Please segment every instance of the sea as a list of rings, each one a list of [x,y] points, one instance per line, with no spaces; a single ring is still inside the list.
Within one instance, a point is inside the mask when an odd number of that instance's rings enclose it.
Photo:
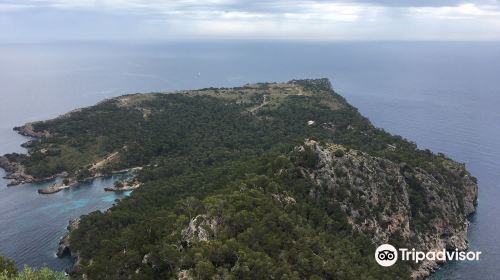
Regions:
[[[228,41],[140,42],[60,42],[13,44],[0,43],[0,154],[26,151],[19,145],[28,139],[15,133],[12,128],[27,122],[53,118],[73,109],[92,105],[106,98],[137,92],[173,92],[177,90],[210,87],[231,87],[248,83],[282,81],[304,78],[329,78],[336,92],[344,96],[378,127],[411,140],[421,147],[444,153],[465,165],[479,181],[479,203],[476,214],[471,217],[469,236],[470,249],[482,252],[480,261],[450,262],[433,275],[432,279],[500,279],[500,101],[500,42],[310,42],[288,41]],[[68,220],[93,211],[104,211],[128,194],[105,193],[102,189],[118,178],[99,178],[91,183],[50,195],[40,195],[35,191],[45,184],[35,184],[7,187],[7,181],[0,179],[0,253],[16,261],[19,266],[28,265],[38,267],[45,265],[61,271],[72,263],[69,258],[59,259],[55,257],[58,242],[65,232]]]

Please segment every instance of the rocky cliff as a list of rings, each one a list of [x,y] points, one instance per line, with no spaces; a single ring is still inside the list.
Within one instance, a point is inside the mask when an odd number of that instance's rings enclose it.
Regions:
[[[334,201],[339,202],[347,215],[349,223],[358,230],[370,236],[375,244],[391,243],[424,251],[457,250],[466,250],[467,244],[468,216],[474,212],[477,203],[478,187],[474,178],[467,172],[462,164],[443,158],[442,165],[448,172],[448,176],[454,179],[454,185],[443,179],[441,174],[431,174],[420,168],[411,168],[404,163],[396,163],[386,159],[371,156],[366,153],[334,144],[320,144],[309,139],[300,149],[311,148],[318,155],[318,162],[314,167],[307,170],[308,175],[317,183],[317,188],[311,189],[310,196],[317,198],[325,196]],[[436,262],[426,261],[419,266],[413,268],[412,276],[415,280],[425,278],[439,266]]]
[[[71,252],[70,236],[73,231],[77,229],[79,224],[80,220],[79,218],[75,219],[71,219],[68,224],[67,228],[68,232],[61,238],[56,255],[60,258],[65,257],[63,256],[69,255],[75,258],[77,257],[77,252]]]

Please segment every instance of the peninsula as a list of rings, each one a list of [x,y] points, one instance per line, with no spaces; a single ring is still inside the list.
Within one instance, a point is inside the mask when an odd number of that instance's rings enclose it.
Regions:
[[[77,110],[55,119],[31,123],[15,129],[34,139],[25,144],[29,154],[10,154],[0,157],[0,165],[14,185],[62,177],[66,179],[47,192],[69,187],[75,182],[137,167],[137,175],[132,181],[110,187],[110,191],[134,190],[133,194],[103,213],[98,211],[81,217],[61,244],[60,255],[70,253],[78,258],[71,275],[88,279],[121,279],[134,274],[137,279],[235,279],[246,278],[269,279],[424,279],[439,266],[435,261],[425,261],[416,265],[400,262],[391,267],[380,267],[372,257],[377,244],[389,243],[396,246],[431,251],[467,249],[468,216],[476,210],[478,188],[476,180],[465,167],[444,155],[418,149],[414,143],[376,128],[342,97],[335,92],[327,79],[308,79],[277,83],[261,83],[232,88],[210,88],[164,93],[130,94],[106,100],[94,106]]]

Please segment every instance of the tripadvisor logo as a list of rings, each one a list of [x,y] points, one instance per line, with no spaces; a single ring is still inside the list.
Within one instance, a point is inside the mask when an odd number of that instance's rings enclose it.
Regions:
[[[386,267],[391,266],[395,264],[398,258],[398,253],[395,247],[389,244],[383,244],[378,247],[375,253],[375,259],[379,265]]]
[[[456,249],[453,251],[447,251],[443,249],[439,251],[430,251],[428,252],[418,251],[414,249],[401,248],[397,249],[393,246],[389,244],[383,244],[378,247],[375,252],[375,259],[379,265],[386,267],[394,265],[398,259],[404,261],[411,261],[417,263],[427,260],[434,261],[476,261],[480,259],[481,251],[469,251],[467,252]]]

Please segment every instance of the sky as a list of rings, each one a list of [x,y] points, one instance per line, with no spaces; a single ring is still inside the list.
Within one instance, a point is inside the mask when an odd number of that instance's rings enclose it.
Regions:
[[[334,41],[424,40],[495,41],[500,39],[500,0],[455,1],[447,0],[348,0],[342,1],[304,0],[40,0],[0,0],[0,42],[43,42],[55,40],[189,40],[212,39],[253,39],[276,40]]]

